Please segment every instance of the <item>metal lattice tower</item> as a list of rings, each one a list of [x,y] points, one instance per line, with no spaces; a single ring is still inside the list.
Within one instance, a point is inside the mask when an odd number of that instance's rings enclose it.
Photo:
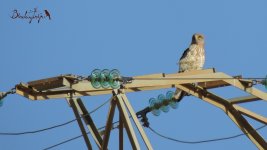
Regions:
[[[141,135],[143,141],[148,149],[153,149],[151,144],[144,131],[126,95],[129,92],[137,92],[141,91],[171,88],[178,88],[224,111],[231,119],[259,149],[267,149],[267,143],[255,129],[250,124],[245,118],[244,115],[262,123],[267,124],[267,118],[242,107],[237,104],[251,102],[259,100],[263,100],[267,101],[267,93],[253,87],[254,81],[252,80],[244,79],[240,76],[233,77],[221,72],[216,72],[215,69],[207,69],[205,70],[192,71],[183,73],[167,74],[162,73],[131,77],[131,82],[124,83],[119,89],[105,88],[101,88],[97,89],[92,86],[90,80],[86,79],[82,79],[78,76],[70,75],[64,75],[20,84],[16,85],[16,93],[29,99],[34,100],[42,100],[60,98],[67,99],[76,117],[88,149],[92,149],[92,147],[81,119],[83,119],[99,149],[107,149],[115,110],[117,107],[119,111],[119,143],[120,149],[123,149],[123,131],[125,127],[129,139],[133,149],[140,149],[139,141],[138,140],[132,124],[128,116],[132,116],[133,122]],[[83,104],[83,103],[80,97],[85,96],[103,95],[104,94],[111,94],[111,100],[106,124],[105,133],[100,134],[95,125],[93,120]],[[248,95],[230,99],[226,99],[218,96],[211,92],[210,89],[225,87],[226,86],[231,86],[247,93]]]

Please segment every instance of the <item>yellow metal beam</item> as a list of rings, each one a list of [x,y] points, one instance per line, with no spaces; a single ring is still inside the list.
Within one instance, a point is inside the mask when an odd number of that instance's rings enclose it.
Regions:
[[[266,142],[258,133],[246,120],[236,108],[230,103],[226,100],[200,87],[195,87],[188,85],[177,85],[178,88],[199,98],[223,110],[232,120],[244,133],[258,148],[262,150],[267,149],[267,144]]]
[[[116,105],[116,101],[114,98],[112,101],[111,99],[109,111],[106,124],[105,131],[103,139],[102,148],[102,150],[107,150],[109,140],[110,134],[110,132],[112,128],[112,123],[115,111]]]
[[[264,124],[267,124],[267,118],[264,117],[249,110],[237,105],[233,105],[236,109],[242,113],[242,114],[247,116]]]
[[[246,92],[259,98],[263,100],[267,101],[267,93],[261,91],[257,89],[252,87],[248,87],[243,84],[242,83],[242,82],[237,79],[225,79],[224,81],[232,85],[233,86],[238,88]],[[221,78],[230,78],[232,77],[223,73],[221,74]]]
[[[55,85],[50,81],[50,79],[48,83],[45,79],[43,84],[42,82],[44,80],[38,80],[38,84],[37,83],[30,86],[27,84],[17,84],[16,89],[17,94],[21,95],[29,99],[34,100],[54,99],[59,98],[69,98],[72,92],[74,97],[89,96],[107,94],[112,94],[112,88],[105,89],[101,89],[103,88],[97,89],[93,88],[90,81],[84,80],[79,82],[75,82],[71,83],[69,79],[68,80],[62,77],[62,80],[57,80],[56,86],[52,86]],[[197,82],[202,83],[206,83],[202,85],[204,86],[208,85],[210,81],[211,82],[220,81],[220,85],[225,85],[226,81],[222,83],[220,79],[216,79],[220,76],[220,73],[214,73],[214,69],[210,69],[206,70],[202,70],[183,73],[169,74],[157,74],[132,77],[136,80],[131,81],[133,82],[125,85],[125,92],[135,92],[147,90],[153,90],[173,87],[177,84],[195,83]],[[53,87],[52,89],[44,91],[39,91],[33,87],[37,85],[39,89],[41,84],[47,85],[47,87]],[[61,81],[64,83],[57,83]],[[53,88],[60,88],[58,90]],[[58,85],[62,85],[61,89],[60,86]],[[209,88],[208,86],[204,88]]]
[[[130,114],[132,117],[133,121],[135,124],[145,144],[148,150],[153,150],[152,146],[145,133],[137,117],[135,112],[132,107],[128,99],[125,94],[121,94],[117,96],[120,96],[123,101],[125,105],[128,109]]]
[[[125,127],[131,144],[133,149],[135,150],[139,150],[141,149],[138,141],[133,128],[132,124],[128,115],[127,110],[123,101],[121,97],[122,96],[117,95],[116,98],[117,96],[117,104],[121,114],[122,114],[122,117],[124,124]]]
[[[261,100],[261,99],[256,96],[252,95],[248,96],[245,96],[239,97],[228,99],[228,101],[232,104],[236,104],[250,102]]]
[[[252,80],[245,80],[240,78],[240,76],[234,77],[228,75],[221,72],[217,72],[213,69],[208,69],[206,70],[199,70],[181,73],[167,74],[162,73],[139,76],[135,76],[130,83],[123,85],[123,90],[125,93],[130,92],[135,92],[149,90],[154,90],[168,88],[178,88],[207,102],[223,110],[259,149],[267,149],[266,141],[262,138],[246,120],[243,115],[245,115],[258,121],[266,124],[267,120],[266,118],[235,104],[255,101],[258,100],[263,100],[267,101],[267,93],[259,90],[253,87]],[[107,126],[102,145],[105,150],[108,144],[112,122],[116,105],[118,106],[121,117],[120,118],[120,140],[123,136],[123,126],[125,127],[133,149],[141,149],[128,116],[127,109],[128,107],[129,112],[133,117],[133,119],[148,149],[152,149],[152,148],[143,130],[134,113],[134,111],[124,94],[116,93],[117,91],[110,88],[106,89],[101,88],[97,89],[93,88],[90,81],[86,80],[78,80],[77,76],[68,75],[28,82],[27,84],[23,84],[23,83],[16,85],[16,93],[32,100],[39,100],[61,98],[72,98],[84,96],[89,96],[115,93],[116,97],[111,104],[110,110],[107,121]],[[231,85],[249,94],[248,96],[238,97],[227,100],[208,91],[211,88],[217,88],[225,86],[231,86]],[[192,83],[198,83],[197,86],[193,86]],[[123,144],[119,146],[123,150]]]
[[[123,150],[124,143],[123,136],[123,130],[124,128],[122,115],[120,112],[119,117],[119,150]]]
[[[75,100],[74,99],[75,106],[76,104],[77,109],[81,115],[92,136],[96,143],[99,149],[103,148],[102,147],[101,145],[102,145],[103,140],[96,127],[91,116],[85,107],[81,99],[79,98]]]
[[[86,131],[84,127],[81,119],[77,108],[75,102],[73,101],[77,99],[69,98],[71,99],[67,99],[70,105],[73,110],[74,113],[79,126],[81,131],[84,138],[84,140],[88,149],[88,150],[92,150],[92,147],[88,137]]]

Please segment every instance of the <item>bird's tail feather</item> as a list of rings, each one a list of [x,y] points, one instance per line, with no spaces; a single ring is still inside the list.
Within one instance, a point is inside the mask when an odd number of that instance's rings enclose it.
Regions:
[[[187,93],[177,88],[174,94],[174,98],[176,102],[180,102],[182,99],[186,94]]]

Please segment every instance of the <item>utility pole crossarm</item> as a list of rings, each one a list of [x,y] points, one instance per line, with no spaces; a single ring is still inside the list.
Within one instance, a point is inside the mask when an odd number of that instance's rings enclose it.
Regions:
[[[20,95],[32,100],[40,100],[62,98],[69,98],[72,92],[74,97],[89,96],[107,94],[111,94],[113,89],[112,88],[102,89],[104,88],[97,89],[93,88],[89,80],[78,80],[77,76],[71,75],[63,75],[55,77],[34,81],[28,82],[27,84],[23,83],[16,85],[16,92]],[[154,90],[161,89],[170,88],[174,87],[179,84],[184,84],[199,83],[199,85],[207,89],[227,86],[231,85],[221,79],[222,73],[216,73],[214,69],[208,69],[206,70],[200,70],[183,73],[167,74],[162,73],[158,74],[146,75],[133,77],[133,81],[129,84],[124,84],[125,92],[135,92],[149,90]],[[235,77],[241,77],[237,76]]]

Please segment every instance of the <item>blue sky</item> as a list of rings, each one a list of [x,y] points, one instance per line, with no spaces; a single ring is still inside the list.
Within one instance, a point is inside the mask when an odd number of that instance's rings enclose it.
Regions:
[[[195,32],[203,33],[206,38],[206,61],[205,68],[215,68],[230,75],[242,75],[246,77],[263,77],[267,74],[265,62],[267,53],[267,8],[267,2],[263,0],[254,1],[244,0],[231,1],[193,0],[180,1],[170,0],[143,0],[127,1],[119,0],[101,1],[85,0],[75,1],[67,0],[63,1],[43,0],[12,0],[0,2],[0,42],[1,62],[0,91],[5,91],[19,83],[68,73],[88,76],[94,68],[106,69],[118,68],[124,76],[130,76],[157,73],[175,73],[178,69],[176,62],[190,43],[191,37]],[[237,134],[241,132],[231,120],[220,110],[194,97],[186,97],[181,103],[179,109],[171,111],[156,117],[151,114],[148,115],[151,126],[160,132],[171,137],[184,140],[203,140]],[[13,95],[6,98],[4,106],[0,108],[0,132],[16,132],[33,130],[51,126],[73,119],[74,115],[64,99],[40,101],[30,101],[18,95]],[[42,149],[67,139],[81,134],[77,124],[73,123],[64,127],[37,134],[14,136],[0,136],[0,149],[10,150],[21,149]],[[154,149],[186,149],[190,150],[197,149],[241,149],[248,150],[257,149],[245,135],[232,140],[193,145],[175,143],[158,137],[149,130],[145,129]],[[45,19],[39,23],[35,20],[30,24],[25,20],[10,18],[14,9],[21,11],[32,10],[37,7],[39,11],[49,10],[52,20]],[[147,107],[149,98],[168,91],[164,90],[150,91],[127,94],[136,112],[145,107]],[[107,100],[111,95],[84,97],[84,101],[89,111]],[[107,105],[92,115],[98,127],[104,126],[108,109]],[[81,138],[55,148],[67,150],[86,148],[83,139]],[[265,116],[267,112],[263,102],[241,105]],[[234,97],[243,93],[231,88],[213,91],[226,98]],[[108,149],[118,149],[118,131],[114,129]],[[267,128],[260,131],[263,137],[267,138]],[[256,128],[262,124],[252,121],[250,121]],[[129,142],[125,142],[125,147],[130,147]],[[261,86],[257,87],[264,90]]]

